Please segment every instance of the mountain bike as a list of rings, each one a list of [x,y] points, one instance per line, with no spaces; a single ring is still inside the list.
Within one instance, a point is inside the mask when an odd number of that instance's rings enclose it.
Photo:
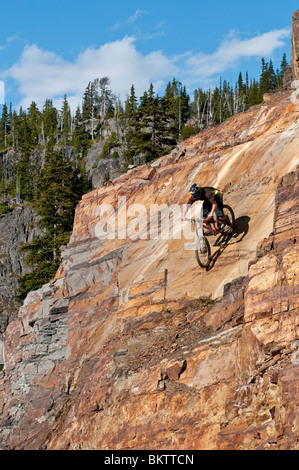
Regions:
[[[196,247],[195,252],[196,258],[198,263],[201,268],[208,268],[211,260],[211,251],[210,244],[207,238],[207,235],[220,235],[218,234],[230,235],[234,232],[235,226],[235,218],[234,213],[231,207],[227,205],[223,205],[223,216],[216,219],[209,219],[211,220],[203,219],[203,228],[202,232],[198,226],[200,223],[200,219],[185,219],[193,223],[194,223],[196,236]]]

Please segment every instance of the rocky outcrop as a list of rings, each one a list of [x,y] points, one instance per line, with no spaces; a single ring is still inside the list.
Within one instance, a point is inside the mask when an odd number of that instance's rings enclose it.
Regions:
[[[0,218],[0,315],[0,339],[10,321],[14,320],[17,316],[20,305],[16,300],[17,280],[19,276],[29,271],[24,261],[24,253],[20,253],[19,249],[22,244],[30,242],[40,231],[36,226],[36,217],[33,211],[30,207],[19,205],[15,206]]]
[[[118,136],[118,140],[123,142],[125,134],[123,127],[116,118],[111,118],[102,123],[101,134],[101,138],[99,142],[94,142],[87,154],[85,160],[85,167],[93,188],[101,187],[103,184],[120,176],[125,172],[124,165],[124,161],[122,157],[124,149],[124,145],[115,143],[116,136]],[[108,144],[109,150],[105,152],[109,154],[109,158],[103,158],[103,151]]]
[[[95,167],[91,169],[89,173],[92,186],[94,188],[100,187],[108,182],[112,181],[116,178],[122,175],[124,172],[120,158],[110,158],[108,159],[102,159],[98,161]]]
[[[299,10],[297,10],[297,11],[293,13],[293,25],[292,46],[292,62],[293,76],[294,80],[299,80]]]
[[[5,365],[0,377],[1,449],[296,449],[298,445],[298,427],[296,423],[298,356],[298,144],[299,130],[297,109],[291,98],[292,90],[282,90],[265,97],[264,103],[186,141],[169,155],[135,169],[115,180],[112,184],[85,195],[77,208],[72,237],[63,254],[63,262],[55,278],[39,291],[30,293],[20,311],[18,320],[10,323],[6,331],[4,355]],[[156,216],[162,203],[182,205],[192,181],[219,187],[236,213],[236,232],[233,237],[211,239],[213,258],[209,271],[200,269],[174,214],[170,221],[176,227],[171,237],[148,237],[150,208]],[[102,237],[99,231],[100,209],[104,203],[109,210],[106,222],[117,229],[119,236],[114,239]],[[135,211],[127,210],[126,222],[122,216],[125,206],[141,210],[140,203],[147,211],[137,220]],[[156,234],[163,226],[163,214],[151,221],[151,228]],[[124,237],[125,227],[138,231],[139,237]]]

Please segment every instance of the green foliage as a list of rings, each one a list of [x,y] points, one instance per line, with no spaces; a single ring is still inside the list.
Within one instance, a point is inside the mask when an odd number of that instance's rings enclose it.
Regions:
[[[71,144],[74,148],[74,153],[81,158],[86,156],[91,145],[91,141],[89,133],[86,130],[81,113],[78,106],[76,112],[74,119],[74,128],[72,136]]]
[[[50,145],[46,154],[44,167],[38,179],[38,190],[32,204],[40,218],[39,224],[45,234],[22,247],[22,251],[28,253],[25,259],[26,264],[31,268],[31,272],[20,277],[19,282],[19,297],[23,299],[30,290],[38,288],[53,277],[59,265],[61,256],[60,247],[68,243],[72,228],[75,208],[81,197],[89,188],[84,171],[74,171],[71,163],[63,154],[62,150],[55,150]]]
[[[57,131],[58,121],[58,112],[53,105],[52,100],[46,100],[43,110],[42,119],[42,135],[43,143],[49,142],[54,144]]]
[[[6,206],[4,205],[0,205],[0,220],[3,216],[3,215],[9,212],[13,211],[13,207]]]
[[[181,133],[181,140],[184,140],[197,133],[198,133],[198,129],[197,127],[189,126],[183,126]]]
[[[24,300],[28,293],[39,288],[53,278],[59,266],[60,261],[59,257],[53,262],[53,250],[54,248],[52,240],[47,236],[43,236],[38,238],[32,242],[24,245],[20,248],[20,252],[28,252],[27,256],[25,257],[25,261],[29,268],[31,268],[31,272],[19,277],[18,282],[18,297],[20,301]]]
[[[101,159],[106,158],[114,158],[118,155],[116,151],[112,152],[112,149],[114,149],[120,146],[120,144],[117,138],[116,133],[117,132],[112,132],[110,137],[109,139],[105,141],[101,154],[99,158]]]
[[[8,135],[10,128],[10,124],[8,110],[6,103],[5,105],[4,103],[2,111],[2,116],[0,122],[0,149],[4,149],[7,145],[8,139]]]
[[[61,112],[61,118],[60,127],[63,145],[68,145],[70,140],[71,130],[71,112],[68,103],[66,94],[64,97],[63,104]]]
[[[199,131],[206,127],[217,124],[224,121],[231,116],[249,109],[250,107],[263,101],[263,95],[282,86],[284,73],[287,66],[286,55],[284,54],[281,65],[280,70],[274,71],[273,63],[270,59],[269,63],[262,59],[261,64],[261,74],[259,80],[254,79],[249,82],[248,73],[246,73],[245,82],[240,71],[237,82],[233,87],[229,82],[220,80],[219,87],[205,91],[199,88],[194,93],[194,100],[192,104],[191,116],[197,120],[197,126]]]
[[[130,95],[127,100],[125,108],[125,115],[127,126],[124,157],[126,158],[128,164],[133,162],[135,157],[142,157],[145,162],[149,162],[162,155],[169,152],[176,144],[180,131],[180,127],[187,118],[187,114],[185,113],[183,103],[188,101],[187,96],[183,99],[185,91],[178,89],[178,83],[174,80],[175,92],[170,83],[167,87],[165,96],[161,98],[155,94],[153,85],[151,84],[148,90],[143,95],[138,104],[135,94],[134,86],[132,86]]]

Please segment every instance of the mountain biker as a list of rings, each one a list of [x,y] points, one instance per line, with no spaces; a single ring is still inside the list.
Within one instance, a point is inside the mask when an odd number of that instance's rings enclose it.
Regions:
[[[218,189],[211,187],[202,187],[195,183],[191,187],[189,192],[191,196],[190,197],[182,217],[183,220],[186,220],[186,215],[191,205],[198,201],[203,201],[203,218],[207,220],[207,225],[209,225],[209,220],[211,220],[216,212],[216,217],[223,217],[223,197],[222,193]]]
[[[191,206],[194,202],[199,201],[203,201],[203,217],[208,220],[213,218],[214,213],[216,212],[217,217],[223,217],[223,196],[220,190],[210,187],[202,187],[195,183],[191,187],[189,192],[191,196],[190,196],[187,206]],[[183,216],[184,220],[189,207],[186,207]]]

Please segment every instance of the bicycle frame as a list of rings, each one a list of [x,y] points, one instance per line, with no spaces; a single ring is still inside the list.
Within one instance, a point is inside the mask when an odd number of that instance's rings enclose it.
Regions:
[[[215,235],[217,235],[221,233],[226,224],[225,219],[226,221],[226,217],[221,217],[223,218],[218,218],[216,221],[214,218],[207,220],[209,219],[204,219],[203,222],[203,230],[205,229],[211,231]],[[186,221],[194,222],[195,227],[197,236],[199,237],[198,228],[197,224],[201,224],[200,219],[186,219]],[[206,224],[211,224],[209,225]]]
[[[226,224],[225,219],[226,221],[226,217],[221,217],[223,218],[218,218],[216,221],[214,218],[207,220],[209,219],[204,219],[203,222],[203,229],[209,230],[212,231],[213,234],[216,235],[220,234]]]

